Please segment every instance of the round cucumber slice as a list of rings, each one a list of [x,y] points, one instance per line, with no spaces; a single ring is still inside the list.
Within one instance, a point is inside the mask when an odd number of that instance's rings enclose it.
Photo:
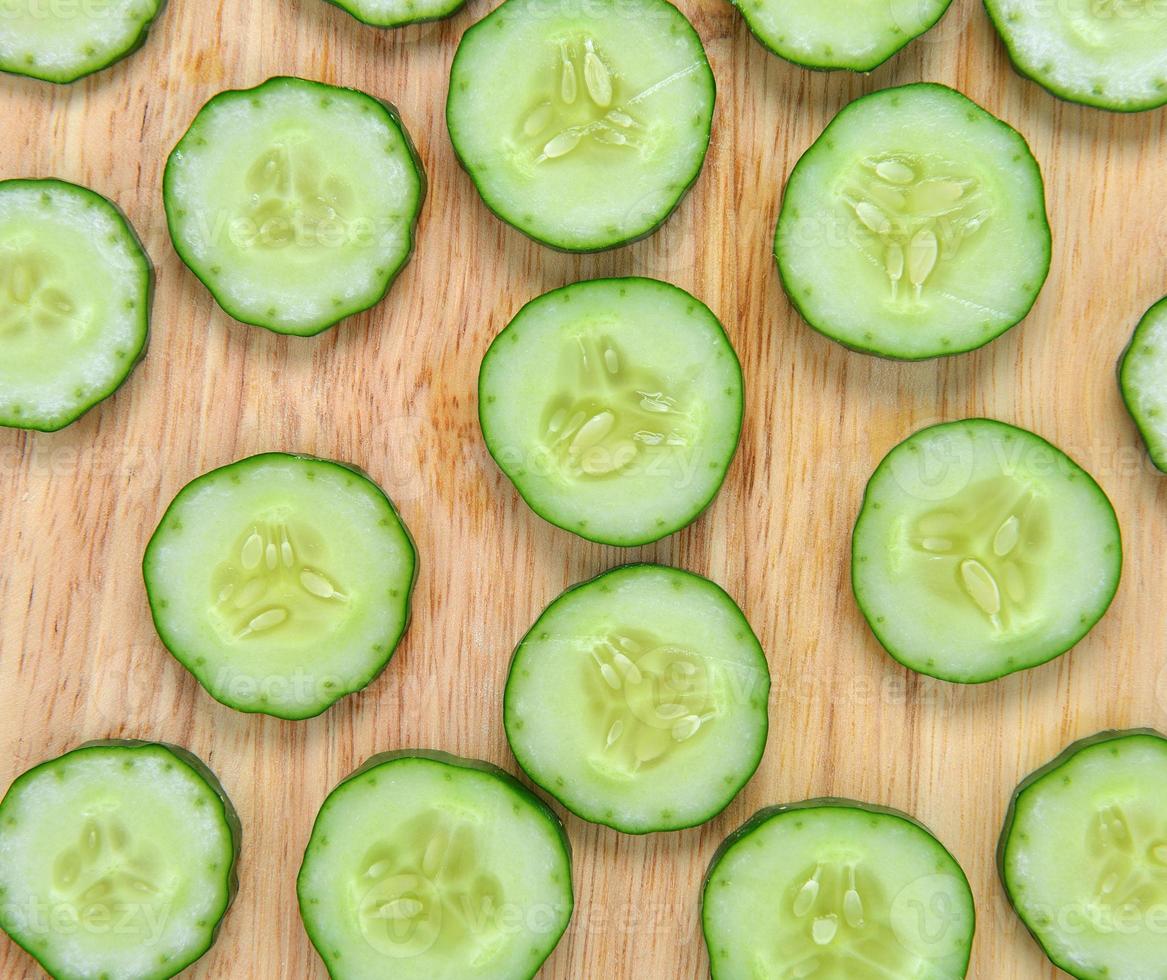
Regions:
[[[616,248],[652,234],[670,215],[699,176],[708,149],[716,86],[699,36],[681,12],[664,0],[508,0],[465,33],[453,63],[447,111],[448,128],[457,154],[488,207],[504,221],[541,243],[566,251],[587,252]]]
[[[772,53],[803,67],[825,70],[843,69],[859,72],[871,71],[892,57],[912,41],[932,28],[949,8],[952,0],[872,0],[858,5],[848,0],[731,0],[742,14],[755,37]]]
[[[310,938],[336,980],[529,980],[555,948],[571,917],[573,906],[570,846],[561,822],[547,806],[510,775],[491,765],[434,752],[411,751],[380,754],[339,785],[324,802],[312,832],[297,883],[301,915]]]
[[[1159,470],[1167,472],[1167,298],[1151,308],[1140,322],[1120,362],[1119,377],[1123,399],[1145,442],[1152,460]]]
[[[10,0],[0,0],[0,71],[56,83],[68,83],[108,67],[137,50],[145,41],[152,24],[165,6],[164,0]]]
[[[177,253],[228,314],[243,322],[298,336],[314,335],[378,303],[412,255],[415,229],[426,186],[421,162],[395,108],[362,92],[292,77],[276,77],[255,88],[223,92],[208,101],[168,158],[164,179],[164,200],[169,229]]]
[[[175,746],[149,742],[113,741],[91,743],[25,772],[12,784],[0,805],[0,926],[56,980],[163,980],[178,974],[212,947],[220,925],[237,891],[236,864],[241,833],[237,816],[217,779],[195,756]]]
[[[1047,662],[1069,650],[1093,628],[1109,607],[1117,589],[1122,567],[1122,539],[1113,506],[1100,486],[1066,455],[1032,432],[990,419],[973,419],[933,426],[917,432],[887,454],[869,481],[853,535],[852,580],[857,603],[879,641],[895,660],[918,672],[958,683],[980,683]]]
[[[922,980],[959,980],[966,976],[975,926],[974,900],[962,868],[937,839],[919,823],[896,811],[840,799],[820,799],[762,810],[724,842],[714,857],[702,893],[702,922],[714,980],[750,980],[773,977],[836,980],[915,978]]]
[[[1000,876],[1012,906],[1049,958],[1059,968],[1079,980],[1160,980],[1165,974],[1167,959],[1167,738],[1151,729],[1103,733],[1073,744],[1055,760],[1026,779],[1014,794],[1001,838],[998,859]]]
[[[383,28],[394,28],[444,19],[459,11],[465,4],[466,0],[327,0],[366,25]]]
[[[1022,135],[959,93],[944,86],[920,83],[885,90],[860,98],[843,109],[796,165],[787,185],[776,233],[775,252],[784,288],[798,311],[813,328],[853,350],[913,361],[964,352],[984,345],[1021,321],[1030,311],[1048,275],[1052,250],[1041,171]]]
[[[152,266],[128,220],[113,203],[89,189],[54,179],[28,180],[0,180],[0,425],[54,432],[72,422],[120,387],[146,352],[153,278]]]
[[[529,777],[581,818],[635,834],[684,829],[710,820],[727,806],[756,771],[764,751],[768,727],[769,669],[761,646],[738,606],[719,586],[693,573],[655,565],[628,565],[569,589],[549,606],[520,643],[511,662],[504,699],[504,722],[511,749]]]
[[[593,541],[627,547],[653,542],[690,524],[706,509],[720,488],[738,445],[742,419],[743,390],[741,366],[721,323],[705,305],[681,289],[656,280],[629,278],[586,281],[555,290],[528,303],[493,342],[483,361],[479,381],[479,413],[484,439],[492,456],[532,509],[549,522]]]
[[[1098,0],[1035,5],[1029,0],[984,0],[987,11],[1006,46],[1016,69],[1060,98],[1098,108],[1126,112],[1152,109],[1167,104],[1167,22],[1162,5],[1155,0]]]
[[[207,473],[184,487],[167,509],[146,550],[143,569],[153,620],[163,643],[216,700],[232,708],[294,720],[316,716],[344,696],[364,688],[384,670],[408,624],[417,563],[413,541],[390,500],[364,473],[345,464],[303,456],[274,453],[254,456]]]

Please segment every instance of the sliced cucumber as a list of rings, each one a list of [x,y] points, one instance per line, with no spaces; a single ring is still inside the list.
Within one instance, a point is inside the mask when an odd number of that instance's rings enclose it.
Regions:
[[[504,722],[511,749],[529,777],[579,817],[629,833],[677,830],[709,821],[727,806],[756,771],[764,751],[768,727],[769,670],[760,644],[737,604],[716,584],[689,572],[653,565],[630,565],[615,569],[567,591],[551,604],[520,643],[510,666],[504,701]]]
[[[1000,34],[1018,71],[1059,97],[1073,102],[1116,111],[1139,111],[1167,105],[1167,20],[1159,0],[1095,0],[1034,5],[1033,0],[984,0],[990,17]]]
[[[0,926],[57,980],[161,980],[177,975],[210,948],[237,889],[236,865],[241,831],[235,811],[214,774],[188,751],[167,744],[127,741],[93,742],[27,771],[14,782],[0,804]]]
[[[1123,399],[1145,442],[1152,460],[1158,469],[1167,472],[1167,298],[1151,308],[1140,322],[1121,360],[1119,375]]]
[[[165,0],[0,0],[0,71],[57,83],[68,83],[108,67],[137,50],[145,41],[150,27],[165,5]]]
[[[296,884],[305,928],[334,980],[530,980],[555,947],[571,918],[573,906],[570,846],[561,822],[547,806],[516,780],[494,766],[434,752],[413,751],[377,755],[335,789],[321,806]]]
[[[379,302],[413,252],[415,226],[426,189],[422,166],[395,108],[364,93],[298,78],[276,77],[253,89],[223,92],[208,101],[169,157],[164,176],[164,201],[174,249],[227,313],[239,320],[285,334],[312,336]]]
[[[746,20],[752,32],[766,48],[785,59],[807,68],[828,70],[843,69],[860,72],[871,71],[892,57],[913,40],[931,29],[947,11],[952,0],[873,0],[857,5],[851,0],[732,0]]]
[[[1032,307],[1049,273],[1051,245],[1041,172],[1022,135],[956,91],[936,84],[913,84],[864,96],[843,109],[796,165],[787,185],[776,233],[775,251],[783,284],[793,304],[813,328],[852,349],[898,359],[921,359],[964,352],[984,345],[1021,321]]]
[[[890,451],[868,483],[853,539],[852,580],[857,602],[878,640],[897,661],[918,672],[959,683],[980,683],[1041,664],[1066,652],[1087,634],[1106,612],[1117,590],[1122,566],[1121,534],[1112,505],[1099,485],[1066,455],[1033,433],[994,420],[974,419],[924,428]]]
[[[651,234],[670,216],[699,175],[708,149],[716,86],[700,38],[681,12],[664,0],[508,0],[466,32],[454,59],[446,118],[455,150],[490,210],[531,238],[563,251],[586,252],[615,248]]]
[[[143,568],[154,623],[164,644],[216,700],[238,710],[296,720],[318,715],[342,697],[365,687],[384,670],[407,626],[417,563],[412,539],[390,500],[366,475],[351,466],[310,457],[273,453],[251,457],[207,473],[185,486],[170,505],[147,547]]]
[[[151,264],[128,220],[113,203],[91,190],[59,180],[0,180],[0,425],[53,432],[69,424],[119,388],[145,353],[148,338],[153,276]]]
[[[594,541],[621,546],[641,545],[668,536],[696,519],[720,489],[739,442],[743,403],[741,366],[721,323],[705,305],[681,289],[656,280],[631,278],[582,281],[530,301],[497,337],[484,357],[479,380],[479,418],[489,452],[534,511],[549,522]]]
[[[722,844],[714,857],[702,893],[702,922],[714,980],[758,980],[777,977],[811,980],[957,980],[966,976],[975,926],[974,902],[966,877],[956,860],[921,824],[896,811],[839,799],[820,799],[762,810]]]
[[[1054,965],[1079,980],[1163,980],[1167,975],[1167,738],[1151,730],[1102,733],[1075,743],[1050,764],[1025,779],[1013,797],[1000,842],[998,865],[1003,885],[1015,910]]]
[[[465,4],[466,0],[327,0],[367,25],[383,28],[393,28],[443,19],[459,11]]]

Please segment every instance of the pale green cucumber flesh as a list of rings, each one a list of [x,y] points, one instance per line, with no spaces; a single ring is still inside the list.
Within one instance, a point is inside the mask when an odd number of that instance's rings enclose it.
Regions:
[[[35,767],[15,780],[0,804],[0,926],[57,980],[163,980],[181,972],[211,947],[237,888],[236,865],[240,835],[239,820],[216,778],[198,759],[176,746],[141,742],[94,742]]]
[[[922,825],[898,812],[845,800],[820,799],[761,811],[725,841],[713,859],[702,893],[702,923],[714,980],[883,980],[959,980],[967,974],[976,915],[967,879],[955,859]]]
[[[253,89],[222,92],[203,107],[168,159],[164,180],[164,199],[169,229],[176,251],[227,313],[239,320],[284,334],[314,335],[379,302],[412,254],[416,223],[425,192],[425,173],[395,109],[364,93],[297,78],[276,77]]]
[[[695,521],[720,489],[740,438],[743,398],[741,366],[720,321],[703,303],[676,287],[649,278],[592,280],[557,289],[530,302],[494,340],[483,361],[479,381],[479,415],[484,438],[492,456],[532,509],[549,522],[593,541],[629,547],[657,540]]]
[[[880,464],[868,484],[852,542],[852,581],[857,603],[879,641],[896,660],[913,670],[953,682],[980,683],[1047,662],[1075,646],[1103,616],[1116,592],[1122,568],[1121,535],[1113,507],[1100,486],[1066,455],[1035,434],[997,421],[973,419],[925,428],[894,448]]]
[[[784,288],[796,308],[813,328],[850,348],[887,357],[914,360],[964,352],[986,344],[1022,320],[1032,308],[1049,272],[1051,242],[1041,172],[1022,135],[954,90],[936,84],[913,84],[864,96],[843,109],[796,165],[787,185],[775,238],[775,252]]]
[[[466,0],[326,0],[344,10],[363,23],[373,27],[394,28],[443,19],[459,11],[465,4]]]
[[[252,457],[207,473],[186,486],[171,503],[147,547],[143,569],[154,622],[163,643],[217,700],[238,710],[297,720],[318,715],[343,696],[365,688],[386,666],[407,626],[417,561],[412,539],[388,497],[367,477],[350,466],[310,457],[274,453]]]
[[[699,36],[681,12],[664,0],[603,0],[583,5],[570,0],[508,0],[464,34],[452,67],[446,122],[456,151],[488,207],[502,219],[537,241],[563,250],[585,252],[617,247],[648,235],[666,220],[698,177],[708,149],[716,86]]]
[[[127,56],[143,44],[153,22],[163,9],[166,0],[110,0],[66,2],[31,2],[27,0],[0,0],[0,71],[57,83],[68,83],[105,68]]]
[[[509,671],[504,702],[504,725],[513,753],[530,778],[580,817],[632,834],[676,830],[706,822],[726,807],[757,770],[767,737],[770,676],[765,655],[740,609],[718,585],[692,573],[656,565],[630,565],[615,569],[565,592],[548,607],[517,648]]]
[[[985,0],[985,5],[1018,71],[1062,99],[1108,110],[1126,112],[1148,110],[1167,104],[1167,23],[1162,6],[1154,0],[1098,0],[1094,2],[1035,5],[1027,0]]]
[[[1123,399],[1143,438],[1151,458],[1157,468],[1167,473],[1167,298],[1151,308],[1140,322],[1121,360],[1119,377]]]
[[[873,0],[860,4],[844,0],[733,0],[756,37],[766,48],[783,58],[804,67],[826,70],[842,69],[861,72],[871,71],[935,25],[951,5],[951,0],[920,0],[916,2],[901,0]]]
[[[1052,962],[1077,980],[1162,980],[1167,974],[1167,738],[1151,730],[1105,732],[1074,744],[1051,763],[1026,779],[1015,793],[1001,838],[998,859],[1000,877],[1013,907]]]
[[[573,902],[570,846],[560,821],[547,806],[509,775],[491,765],[434,752],[391,752],[372,759],[333,791],[321,807],[296,884],[304,927],[335,980],[530,980],[555,947],[571,918]]]
[[[125,381],[144,353],[148,338],[153,275],[151,264],[130,224],[114,204],[91,190],[54,179],[26,180],[0,180],[0,425],[47,431],[60,430],[113,393]]]

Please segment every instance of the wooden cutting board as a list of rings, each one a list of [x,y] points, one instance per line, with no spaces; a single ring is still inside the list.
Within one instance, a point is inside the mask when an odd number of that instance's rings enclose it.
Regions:
[[[970,976],[985,980],[1057,977],[1011,913],[995,877],[993,849],[1013,786],[1072,740],[1108,727],[1167,726],[1167,479],[1152,472],[1120,403],[1113,366],[1140,314],[1167,291],[1167,113],[1120,116],[1063,104],[1014,74],[978,2],[958,0],[939,29],[869,77],[808,73],[765,53],[723,0],[681,0],[708,49],[720,89],[712,148],[702,179],[676,215],[649,241],[610,254],[571,258],[534,245],[490,216],[454,160],[442,117],[449,68],[460,34],[491,5],[477,0],[450,22],[385,33],[364,26],[321,0],[172,0],[142,52],[70,88],[0,76],[0,177],[53,175],[92,186],[124,206],[158,267],[150,356],[119,394],[58,435],[0,434],[0,781],[93,737],[158,738],[186,745],[219,772],[246,828],[239,896],[215,948],[187,975],[208,978],[324,978],[298,917],[293,882],[318,804],[335,783],[375,751],[423,745],[486,759],[515,770],[501,727],[501,694],[510,651],[543,607],[566,586],[631,558],[673,563],[714,578],[738,599],[765,644],[774,677],[769,747],[758,775],[724,814],[701,829],[638,840],[567,818],[575,853],[577,915],[541,976],[577,980],[688,980],[708,973],[697,915],[701,877],[718,842],[762,805],[823,795],[847,796],[908,810],[931,827],[963,863],[975,892],[980,921]],[[1030,319],[983,351],[944,361],[902,365],[847,352],[806,328],[783,297],[769,251],[783,182],[797,158],[844,103],[878,88],[925,79],[953,84],[1025,133],[1045,171],[1054,236],[1053,273]],[[172,494],[202,471],[265,449],[301,451],[358,462],[396,499],[423,559],[411,630],[386,674],[314,721],[292,723],[235,713],[211,700],[154,637],[138,567],[147,538]],[[702,297],[722,317],[744,363],[748,401],[743,443],[720,498],[696,525],[658,545],[627,552],[586,543],[541,522],[522,503],[485,453],[476,418],[476,372],[489,341],[528,298],[577,279],[631,273],[669,279]],[[1127,548],[1123,586],[1108,617],[1071,655],[985,687],[961,688],[911,675],[888,658],[867,630],[848,588],[849,535],[866,479],[888,449],[923,424],[983,414],[1028,426],[1066,449],[1094,474],[1117,505]],[[165,156],[205,100],[223,88],[251,86],[274,74],[294,74],[364,89],[398,104],[431,178],[416,257],[383,304],[314,340],[281,338],[231,321],[180,263],[168,242],[159,192]],[[0,977],[40,976],[28,956],[1,940]]]

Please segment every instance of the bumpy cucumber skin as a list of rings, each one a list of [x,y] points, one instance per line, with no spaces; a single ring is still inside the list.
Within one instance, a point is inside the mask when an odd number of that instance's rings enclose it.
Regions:
[[[328,956],[328,945],[318,942],[304,914],[307,896],[303,892],[305,867],[318,824],[334,793],[347,783],[381,766],[412,759],[433,762],[453,768],[473,770],[495,777],[514,795],[523,801],[534,806],[555,830],[563,852],[568,872],[570,905],[563,927],[550,945],[547,954],[530,976],[535,977],[542,965],[555,949],[570,923],[574,909],[574,893],[571,885],[572,863],[572,847],[564,826],[557,814],[538,796],[505,770],[485,761],[465,758],[437,750],[406,749],[383,752],[373,756],[336,786],[322,804],[313,827],[297,879],[297,897],[302,922],[311,942],[323,961],[332,979],[337,980],[343,975],[336,971]]]
[[[638,547],[653,543],[678,532],[696,522],[711,506],[721,491],[739,446],[744,416],[744,382],[740,360],[720,318],[700,300],[679,287],[662,281],[645,277],[615,277],[577,282],[550,291],[527,302],[495,338],[485,354],[479,371],[478,404],[479,427],[488,451],[501,471],[512,484],[529,508],[539,517],[553,526],[594,543],[625,548]],[[739,400],[737,426],[733,441],[733,447],[707,500],[696,508],[690,518],[660,533],[655,530],[638,537],[617,539],[593,534],[557,521],[529,499],[504,465],[502,454],[495,451],[483,415],[485,396],[483,386],[486,366],[489,360],[504,351],[502,341],[511,325],[520,319],[529,308],[550,297],[599,283],[612,285],[648,283],[676,291],[708,311],[712,318],[721,328],[725,344],[737,366],[739,388],[743,395]]]
[[[82,69],[71,75],[62,75],[58,77],[47,77],[32,70],[0,66],[0,74],[6,74],[43,81],[59,85],[69,84],[109,68],[132,55],[145,44],[152,26],[165,12],[169,0],[161,0],[155,15],[142,24],[139,34],[119,53],[114,54],[105,62],[92,68]]]
[[[566,809],[587,822],[601,825],[632,836],[641,836],[652,833],[680,831],[703,825],[714,819],[728,807],[755,774],[763,758],[768,739],[769,710],[764,711],[764,722],[752,765],[747,766],[742,780],[727,789],[726,799],[701,819],[684,823],[630,828],[600,815],[584,812],[559,797],[554,788],[543,783],[520,754],[512,734],[511,686],[519,657],[528,639],[535,634],[545,616],[576,592],[599,582],[610,575],[643,568],[667,572],[682,580],[695,579],[713,586],[733,609],[737,610],[743,627],[753,639],[758,651],[760,665],[765,672],[766,680],[765,693],[767,706],[772,683],[769,666],[759,640],[736,601],[716,583],[697,574],[682,569],[645,562],[636,562],[616,567],[570,587],[554,599],[542,612],[517,646],[511,657],[503,699],[504,728],[509,746],[518,764],[528,778],[560,803]]]
[[[1125,730],[1107,730],[1074,742],[1060,753],[1057,757],[1025,778],[1014,792],[1009,805],[997,848],[996,863],[999,880],[1010,905],[1033,939],[1052,964],[1078,980],[1114,980],[1100,975],[1074,973],[1067,964],[1059,962],[1044,944],[1032,924],[1028,921],[1015,900],[1006,869],[1006,857],[1019,803],[1023,794],[1037,782],[1063,766],[1083,750],[1098,745],[1130,738],[1154,738],[1167,743],[1167,736],[1152,728],[1136,728]]]
[[[384,29],[396,29],[421,24],[436,22],[450,18],[464,7],[468,0],[449,0],[443,12],[429,15],[410,17],[386,21],[380,21],[367,18],[358,13],[351,0],[324,0],[328,3],[342,10],[364,25]]]
[[[151,316],[156,278],[155,268],[141,240],[124,211],[115,203],[89,188],[54,178],[34,179],[17,178],[0,181],[0,193],[7,187],[21,186],[44,189],[51,193],[55,188],[93,198],[113,211],[136,248],[146,279],[146,288],[142,299],[143,307],[140,345],[129,362],[123,375],[106,390],[75,410],[71,415],[56,423],[39,423],[20,416],[11,416],[0,413],[0,426],[43,432],[56,432],[76,421],[97,405],[114,395],[130,378],[136,368],[146,356],[150,338]]]
[[[362,469],[356,465],[309,455],[272,452],[250,456],[207,472],[188,482],[175,496],[160,519],[147,545],[142,564],[144,582],[153,622],[159,638],[168,651],[199,683],[210,696],[223,705],[245,714],[262,714],[288,721],[307,720],[321,715],[342,699],[366,689],[386,670],[408,630],[412,619],[412,596],[420,571],[420,565],[416,542],[393,502],[379,485]],[[151,584],[149,562],[156,542],[164,531],[171,512],[186,490],[205,480],[218,477],[235,467],[263,460],[268,458],[303,461],[328,465],[356,474],[376,489],[398,521],[412,555],[413,572],[411,580],[402,597],[405,614],[401,631],[387,646],[387,655],[365,678],[359,678],[348,690],[338,690],[332,700],[300,713],[282,713],[276,709],[262,709],[242,704],[212,691],[199,672],[192,667],[178,642],[166,632]]]
[[[868,73],[887,62],[915,40],[932,30],[946,14],[951,5],[952,0],[947,0],[931,22],[926,25],[919,33],[892,43],[869,61],[850,64],[838,64],[818,63],[797,57],[792,54],[783,52],[756,29],[751,18],[747,12],[749,0],[728,0],[738,10],[754,38],[770,53],[794,65],[814,71],[849,71],[855,73]]]
[[[790,205],[789,194],[784,192],[774,243],[774,252],[783,289],[792,305],[807,325],[832,341],[849,350],[890,360],[914,362],[954,356],[976,350],[996,340],[1026,319],[1040,296],[1049,272],[1052,260],[1052,235],[1047,214],[1043,214],[1045,273],[1031,303],[1017,319],[987,338],[978,340],[968,346],[934,353],[907,356],[887,353],[874,345],[866,346],[838,338],[825,326],[816,324],[796,296],[795,286],[787,279],[780,255],[779,232]],[[955,89],[936,83],[920,82],[874,92],[856,99],[840,110],[798,162],[787,181],[787,190],[794,175],[839,120],[866,100],[882,96],[889,92],[917,89],[939,89],[958,96],[1020,139],[1032,163],[1044,197],[1045,193],[1044,175],[1027,141],[1021,133]]]
[[[238,867],[242,838],[242,827],[238,814],[215,773],[200,759],[188,750],[171,743],[129,739],[91,740],[62,755],[42,762],[17,777],[6,792],[5,797],[24,780],[40,770],[59,763],[66,758],[96,749],[125,749],[158,748],[163,749],[194,770],[219,800],[223,818],[231,837],[232,854],[227,876],[227,894],[225,903],[215,923],[209,932],[206,944],[185,962],[165,967],[172,972],[159,972],[155,980],[166,980],[177,975],[202,957],[214,946],[226,916],[239,890]],[[9,932],[4,923],[0,921],[0,926],[10,939],[36,960],[55,980],[87,980],[83,977],[70,978],[65,974],[53,974],[51,965]],[[0,799],[0,810],[4,803]]]
[[[428,180],[422,159],[396,107],[391,103],[357,89],[314,81],[296,76],[273,76],[254,88],[226,90],[215,95],[202,106],[187,131],[168,155],[163,180],[163,202],[171,241],[176,253],[191,272],[207,289],[215,301],[228,315],[242,323],[263,328],[277,334],[296,337],[314,337],[338,325],[341,321],[372,308],[381,303],[398,277],[408,266],[416,249],[418,222],[428,194]],[[378,105],[390,124],[402,137],[419,183],[417,201],[409,230],[409,250],[396,269],[389,273],[379,294],[370,302],[358,301],[358,305],[348,309],[326,324],[309,330],[293,330],[259,319],[247,319],[201,275],[191,262],[179,238],[175,233],[178,207],[173,201],[172,168],[176,155],[196,124],[199,115],[218,101],[243,96],[257,96],[270,86],[275,87],[288,82],[303,83],[317,87],[323,92],[339,90],[361,96]]]
[[[1118,376],[1120,392],[1125,406],[1140,433],[1152,462],[1159,471],[1167,474],[1167,454],[1155,451],[1152,447],[1154,442],[1152,433],[1135,409],[1136,400],[1133,392],[1129,390],[1127,374],[1128,360],[1137,344],[1146,325],[1160,316],[1167,315],[1167,297],[1153,306],[1141,319],[1120,358],[1118,366]]]
[[[1036,84],[1061,101],[1122,114],[1135,113],[1159,108],[1167,104],[1167,91],[1162,98],[1151,99],[1143,103],[1114,103],[1102,97],[1092,97],[1088,95],[1074,95],[1053,87],[1033,72],[1023,67],[1016,56],[1001,15],[995,9],[994,0],[983,0],[987,14],[1008,53],[1012,67],[1019,76]]]
[[[868,510],[869,495],[873,484],[893,454],[907,439],[892,447],[873,473],[866,486],[858,517],[852,533],[852,548],[851,571],[852,591],[861,612],[873,634],[887,653],[900,664],[911,671],[951,683],[970,685],[988,683],[1019,672],[1034,669],[1054,660],[1070,651],[1093,630],[1109,610],[1120,585],[1124,557],[1121,530],[1115,509],[1107,494],[1092,476],[1065,453],[1047,440],[1033,432],[998,420],[983,418],[973,418],[927,426],[911,434],[909,440],[932,430],[953,426],[965,426],[971,423],[1013,431],[1019,431],[1040,441],[1068,463],[1074,471],[1080,473],[1108,504],[1113,524],[1114,540],[1118,549],[1118,571],[1112,591],[1100,608],[1099,614],[1082,627],[1076,638],[1063,648],[1041,661],[1027,666],[988,673],[970,678],[959,679],[928,671],[901,658],[880,630],[879,625],[868,613],[858,585],[859,562],[854,544]]]
[[[714,853],[702,883],[701,908],[702,931],[707,949],[710,953],[710,972],[713,980],[717,980],[708,921],[706,914],[706,895],[714,873],[723,858],[732,846],[752,834],[771,819],[783,813],[821,808],[842,808],[855,810],[864,813],[893,817],[904,821],[920,829],[930,837],[937,848],[947,855],[958,872],[970,896],[970,907],[972,916],[970,936],[975,934],[976,920],[976,908],[971,896],[971,888],[961,865],[947,848],[924,824],[908,814],[893,808],[836,797],[819,797],[796,803],[777,805],[765,808],[759,811],[723,841]],[[963,965],[966,976],[971,953],[971,943],[968,957]]]
[[[464,52],[464,42],[474,32],[486,29],[497,15],[504,11],[511,0],[506,1],[481,20],[468,28],[455,54],[451,68],[451,95],[447,98],[446,115],[447,127],[458,163],[474,184],[480,199],[495,217],[533,241],[565,254],[594,254],[618,249],[650,238],[668,222],[697,182],[703,172],[711,139],[713,118],[716,113],[716,81],[701,39],[684,13],[678,11],[687,24],[702,53],[702,60],[709,72],[708,78],[713,91],[713,109],[708,126],[704,132],[705,151],[693,175],[679,191],[671,208],[650,228],[627,238],[593,246],[579,247],[537,237],[524,229],[496,208],[483,192],[471,167],[463,158],[458,148],[451,117],[451,106],[454,76]],[[665,1],[669,7],[674,5]]]

